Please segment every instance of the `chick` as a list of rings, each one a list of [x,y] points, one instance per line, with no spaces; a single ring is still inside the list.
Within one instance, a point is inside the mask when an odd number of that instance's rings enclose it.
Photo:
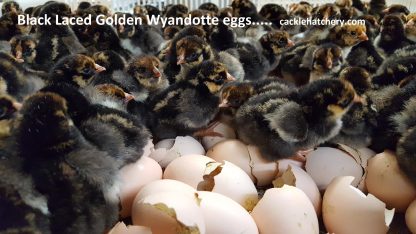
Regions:
[[[382,23],[382,28],[380,33],[375,40],[375,45],[378,50],[384,57],[392,55],[397,49],[404,47],[412,43],[406,37],[404,26],[402,21],[399,16],[393,15],[388,15],[383,18]]]
[[[9,12],[5,14],[3,14],[0,18],[0,40],[9,40],[14,36],[18,35],[27,34],[30,30],[31,29],[27,26],[18,24],[18,13],[14,12]]]
[[[137,46],[141,49],[144,54],[153,55],[157,54],[161,49],[165,43],[162,33],[159,29],[151,25],[145,24],[141,24],[143,25],[136,25],[136,31],[131,38],[132,42],[133,45]]]
[[[67,103],[61,96],[46,92],[40,92],[27,99],[21,111],[22,119],[16,130],[16,143],[19,150],[19,155],[23,160],[23,170],[33,178],[34,187],[47,198],[50,215],[50,227],[51,233],[82,233],[88,230],[92,233],[102,233],[113,225],[117,221],[118,211],[118,197],[119,183],[117,162],[106,153],[97,149],[87,142],[73,124],[68,115]]]
[[[345,81],[350,82],[354,88],[358,95],[362,95],[366,92],[370,90],[372,88],[371,77],[368,71],[363,68],[359,67],[347,67],[343,69],[342,69],[340,73],[339,74],[339,79]]]
[[[213,3],[207,2],[209,3],[204,3],[199,6],[198,9],[210,11],[214,13],[218,13],[219,11],[219,9],[217,5]]]
[[[149,16],[151,17],[154,16],[156,17],[160,15],[161,14],[160,10],[156,7],[152,5],[147,5],[143,6],[145,7],[147,11]]]
[[[386,0],[370,0],[369,7],[369,13],[372,15],[377,16],[375,17],[380,18],[382,16],[383,12],[382,12],[386,7]]]
[[[364,25],[347,24],[343,25],[338,25],[332,28],[329,33],[327,40],[341,47],[343,51],[343,59],[346,59],[353,46],[354,46],[360,43],[369,39],[366,33],[366,26]]]
[[[179,26],[169,26],[165,27],[163,32],[163,36],[165,40],[170,40],[174,38],[175,36],[181,29]]]
[[[226,82],[234,80],[228,73],[224,64],[212,61],[204,61],[199,65],[191,69],[184,80],[170,86],[161,93],[153,97],[149,102],[149,107],[154,116],[154,120],[158,120],[153,123],[151,128],[153,135],[156,139],[174,138],[176,136],[192,134],[200,130],[205,129],[216,116],[219,110],[219,99],[218,95],[220,90]]]
[[[175,4],[177,5],[166,6],[166,11],[162,14],[166,17],[186,17],[189,11],[188,7],[182,4]]]
[[[341,118],[348,111],[354,100],[356,94],[351,84],[338,80],[328,79],[314,81],[297,92],[279,94],[267,92],[253,97],[240,107],[236,115],[237,131],[240,139],[246,143],[258,146],[263,156],[268,160],[275,160],[294,156],[298,151],[310,149],[328,140],[337,135],[341,128],[342,124]]]
[[[414,143],[416,131],[415,132],[416,122],[415,123],[416,116],[415,109],[416,111],[416,98],[413,97],[407,101],[403,110],[392,117],[396,127],[396,130],[401,136],[397,144],[396,154],[398,162],[400,166],[403,171],[411,180],[416,185],[416,159],[415,155],[416,149]]]
[[[102,71],[95,75],[92,83],[93,85],[106,84],[114,84],[121,87],[123,86],[120,83],[113,79],[114,74],[124,70],[126,66],[126,62],[123,57],[122,57],[117,53],[111,50],[104,50],[106,51],[101,51],[93,54],[92,59],[100,66],[106,69]]]
[[[416,57],[412,56],[406,57],[390,57],[385,60],[384,61],[379,68],[376,73],[372,78],[372,82],[374,86],[379,87],[393,84],[398,85],[402,81],[408,77],[412,75],[416,74]]]
[[[313,8],[311,4],[307,2],[303,1],[302,1],[298,3],[293,3],[289,5],[289,15],[294,16],[298,16],[305,19],[308,18],[312,15],[312,10]]]
[[[143,101],[150,97],[167,88],[170,83],[161,71],[160,62],[156,57],[152,56],[140,56],[132,60],[131,60],[123,72],[114,72],[112,79],[118,83],[121,87],[134,96],[136,101]]]
[[[401,4],[393,4],[383,10],[382,12],[386,15],[391,14],[401,13],[405,15],[408,15],[410,12],[407,7]]]
[[[21,13],[22,11],[21,7],[20,6],[17,2],[13,1],[6,1],[8,2],[4,2],[1,8],[1,11],[2,15],[7,14],[5,13],[12,12]]]
[[[88,9],[93,11],[96,15],[104,15],[110,17],[111,15],[111,11],[108,7],[103,5],[97,4],[98,5],[94,5],[88,8]]]
[[[90,8],[92,6],[90,2],[82,1],[83,2],[79,2],[78,6],[76,11],[79,12],[86,9]]]
[[[26,35],[19,35],[21,36],[17,36],[13,37],[10,41],[11,49],[11,55],[15,57],[19,62],[23,62],[30,65],[34,63],[37,54],[36,49],[37,45],[37,41],[32,36]]]
[[[82,88],[88,85],[92,81],[95,74],[100,72],[105,71],[105,68],[95,63],[93,59],[87,56],[79,54],[74,55],[69,55],[65,57],[58,61],[54,67],[50,70],[49,79],[49,83],[67,83]]]
[[[140,5],[136,5],[133,9],[133,14],[136,16],[147,15],[148,13],[146,8],[145,7]]]
[[[261,16],[257,13],[257,9],[254,3],[253,3],[249,0],[233,0],[231,4],[232,10],[232,15],[235,17],[250,17],[252,22],[257,22],[261,20]]]
[[[259,15],[271,22],[272,22],[275,27],[279,29],[281,26],[280,21],[283,20],[288,19],[288,14],[285,8],[277,4],[270,3],[265,5],[260,9],[259,14]]]
[[[83,94],[87,97],[92,104],[99,104],[111,108],[127,112],[127,104],[132,100],[134,100],[134,96],[130,94],[125,92],[122,88],[116,85],[112,84],[101,84],[94,86],[86,88],[88,89],[83,90]]]

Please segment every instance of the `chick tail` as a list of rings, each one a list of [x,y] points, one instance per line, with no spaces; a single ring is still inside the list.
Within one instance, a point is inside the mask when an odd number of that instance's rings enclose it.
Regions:
[[[416,186],[416,144],[414,143],[416,140],[416,126],[411,128],[403,134],[398,143],[396,152],[397,156],[397,159],[400,166],[403,171]]]

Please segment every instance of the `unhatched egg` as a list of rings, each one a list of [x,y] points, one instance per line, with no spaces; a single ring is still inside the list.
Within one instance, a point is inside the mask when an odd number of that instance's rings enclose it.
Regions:
[[[181,192],[190,196],[194,196],[196,189],[195,189],[189,185],[182,182],[176,180],[164,179],[162,180],[157,180],[149,183],[142,187],[138,193],[137,194],[134,200],[134,203],[138,202],[145,197],[150,195],[159,193],[163,192],[167,192],[174,191]]]

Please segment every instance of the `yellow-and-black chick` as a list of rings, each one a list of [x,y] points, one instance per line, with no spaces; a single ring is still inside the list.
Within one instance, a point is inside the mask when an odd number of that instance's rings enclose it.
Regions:
[[[416,139],[416,112],[416,98],[412,97],[406,102],[403,110],[392,117],[396,127],[396,131],[400,134],[400,138],[397,144],[396,154],[398,163],[403,171],[410,179],[416,185],[416,149],[414,143]]]
[[[237,131],[240,139],[246,143],[258,146],[264,158],[271,160],[275,160],[295,156],[297,152],[313,148],[337,135],[341,128],[342,124],[341,118],[348,110],[355,100],[356,94],[351,84],[339,80],[331,79],[321,79],[313,82],[297,91],[299,92],[285,93],[267,92],[253,97],[240,107],[236,114]]]
[[[161,65],[159,60],[154,56],[147,55],[143,55],[138,57],[131,60],[123,72],[117,72],[113,73],[112,80],[116,81],[119,85],[121,87],[134,96],[136,101],[143,101],[148,98],[164,90],[169,86],[169,82],[165,76],[161,71]]]
[[[293,3],[289,5],[289,19],[306,19],[311,17],[313,8],[311,4],[307,2],[303,1],[302,1],[298,3]],[[281,26],[281,29],[286,31],[292,36],[303,32],[307,30],[309,28],[305,25],[293,24],[286,24]]]
[[[45,71],[49,70],[60,58],[70,54],[85,53],[86,51],[70,27],[67,25],[58,24],[57,19],[62,21],[62,17],[68,17],[72,15],[71,8],[66,3],[56,2],[48,2],[42,7],[39,14],[42,16],[50,17],[51,21],[51,25],[37,25],[37,38],[38,40],[36,62],[37,69]]]
[[[13,36],[25,34],[29,33],[30,29],[28,26],[18,24],[18,13],[14,12],[7,12],[9,13],[3,14],[0,18],[0,40],[10,40]]]
[[[36,39],[33,36],[29,35],[20,35],[13,37],[10,41],[11,51],[11,55],[15,57],[18,61],[26,64],[30,66],[31,65],[35,62],[35,60],[37,53],[36,51],[37,43]]]
[[[380,33],[376,38],[374,43],[380,54],[386,57],[392,55],[398,49],[406,46],[412,44],[412,41],[407,39],[402,19],[399,16],[391,14],[392,15],[386,15],[383,19],[381,25],[382,25]]]
[[[1,11],[2,15],[7,14],[5,13],[12,12],[21,13],[22,11],[22,10],[19,4],[15,1],[7,1],[5,2],[4,2],[1,8]]]
[[[120,83],[113,79],[114,72],[123,71],[126,66],[126,61],[122,56],[115,52],[111,50],[104,50],[106,51],[95,52],[91,58],[100,66],[106,68],[94,76],[92,83],[93,85],[106,84],[114,84],[118,86],[122,87],[121,83]]]
[[[85,55],[79,54],[69,55],[60,59],[50,71],[48,79],[49,83],[67,83],[79,87],[83,88],[90,84],[93,79],[95,74],[100,72],[105,71],[105,68],[95,63],[93,59]]]
[[[98,84],[100,85],[90,86],[83,90],[83,94],[88,98],[91,103],[95,104],[99,104],[111,108],[127,112],[127,106],[130,101],[134,100],[134,96],[130,94],[125,92],[122,88],[114,84]]]
[[[118,162],[111,157],[105,152],[99,150],[88,142],[73,124],[68,114],[68,108],[65,99],[56,94],[48,92],[39,92],[27,99],[21,110],[22,117],[16,131],[16,142],[19,154],[23,161],[23,171],[33,178],[34,187],[47,198],[48,207],[50,214],[50,227],[51,233],[82,233],[86,230],[92,233],[102,233],[113,226],[117,220],[118,212],[119,195]]]
[[[161,93],[154,96],[148,103],[149,108],[154,117],[154,121],[151,128],[154,138],[158,139],[173,138],[177,136],[192,134],[207,127],[216,116],[219,110],[219,92],[226,82],[234,80],[228,73],[224,64],[213,61],[204,61],[189,71],[185,79],[170,86]]]
[[[280,5],[272,3],[268,3],[270,4],[266,4],[260,9],[259,14],[261,16],[271,22],[272,22],[275,27],[279,29],[281,26],[280,20],[285,20],[289,18],[286,9]]]

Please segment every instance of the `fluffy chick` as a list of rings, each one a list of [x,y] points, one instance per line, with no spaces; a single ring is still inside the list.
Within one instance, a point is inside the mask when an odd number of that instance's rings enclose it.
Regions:
[[[280,21],[283,20],[288,19],[288,14],[285,8],[277,4],[269,3],[270,4],[266,4],[260,9],[259,14],[261,16],[269,21],[273,23],[273,24],[276,28],[280,28],[281,26]]]
[[[93,54],[92,58],[95,62],[97,64],[106,69],[102,71],[95,75],[93,80],[92,83],[93,85],[106,84],[113,84],[122,87],[122,85],[118,82],[113,79],[113,77],[114,73],[119,72],[124,70],[126,66],[126,62],[122,56],[115,52],[111,50],[107,50],[105,51],[101,51]]]
[[[37,44],[37,42],[34,37],[27,35],[20,35],[14,37],[10,40],[11,50],[11,55],[15,57],[19,62],[23,62],[30,65],[34,63],[37,54],[36,50]]]
[[[65,99],[56,94],[40,92],[27,99],[22,109],[22,119],[16,131],[16,141],[20,156],[24,160],[23,165],[24,171],[32,176],[35,188],[47,198],[50,215],[50,229],[52,233],[81,233],[87,230],[92,233],[102,233],[117,221],[118,211],[118,172],[117,162],[104,152],[98,150],[86,141],[74,126],[67,112],[67,105]]]
[[[237,112],[237,131],[241,140],[248,144],[252,144],[258,146],[263,156],[269,160],[275,160],[294,156],[298,151],[312,148],[332,138],[340,131],[342,124],[341,118],[350,107],[354,100],[356,94],[351,84],[332,79],[328,80],[323,79],[311,83],[297,92],[283,94],[266,92],[266,93],[255,96],[242,105]]]
[[[393,84],[397,85],[403,80],[412,75],[416,74],[416,57],[412,56],[404,57],[398,57],[392,56],[383,61],[383,62],[379,68],[376,73],[372,78],[372,82],[375,87],[387,86],[388,85],[393,85]]]
[[[344,81],[350,82],[353,86],[358,95],[362,95],[366,92],[370,90],[372,87],[371,81],[371,77],[368,71],[363,68],[359,67],[347,67],[343,69],[342,69],[339,75],[339,79],[343,80]]]
[[[219,99],[218,94],[223,85],[227,82],[234,79],[228,73],[226,67],[221,63],[210,61],[205,61],[190,70],[185,80],[181,81],[170,86],[161,93],[153,97],[149,102],[150,109],[154,116],[155,121],[151,128],[153,135],[156,139],[174,138],[176,136],[192,134],[199,130],[206,128],[209,124],[216,116],[219,110]]]
[[[209,3],[204,3],[199,6],[198,9],[210,11],[214,13],[218,13],[219,9],[217,5],[213,3],[207,2]]]
[[[17,2],[13,1],[8,1],[4,2],[1,8],[1,12],[3,16],[5,14],[11,12],[21,13],[22,11],[22,10],[20,6]]]
[[[14,12],[9,12],[5,14],[3,14],[0,18],[0,40],[9,40],[14,36],[18,35],[27,34],[30,30],[31,29],[27,26],[18,24],[18,13]]]

